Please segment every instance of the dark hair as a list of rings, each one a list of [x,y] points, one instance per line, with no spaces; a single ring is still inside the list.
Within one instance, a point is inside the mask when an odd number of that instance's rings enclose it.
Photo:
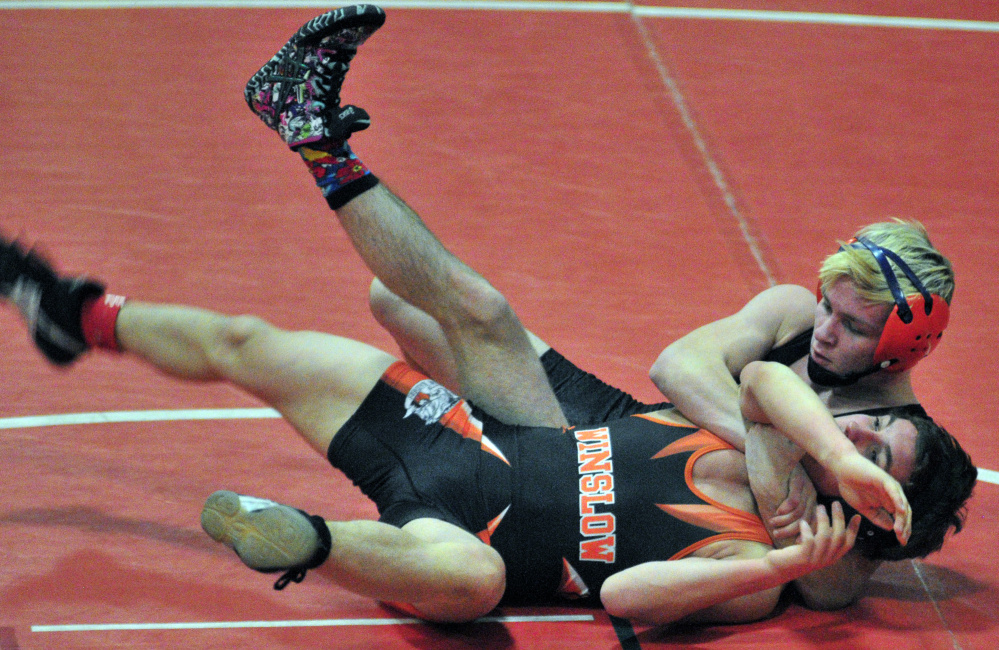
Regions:
[[[893,532],[880,529],[864,518],[855,546],[869,559],[893,561],[924,557],[940,549],[952,528],[955,534],[963,528],[967,501],[971,496],[977,477],[977,471],[970,457],[953,436],[927,416],[917,415],[903,408],[881,409],[878,413],[910,421],[917,430],[915,469],[903,489],[912,509],[912,533],[906,546],[900,545]],[[843,503],[847,520],[857,511]]]

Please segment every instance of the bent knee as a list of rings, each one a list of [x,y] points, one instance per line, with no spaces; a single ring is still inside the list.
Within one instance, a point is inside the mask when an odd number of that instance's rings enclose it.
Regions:
[[[391,319],[404,301],[386,287],[378,278],[374,278],[369,287],[369,308],[376,321],[383,325]]]
[[[491,332],[503,332],[512,323],[517,323],[515,314],[506,297],[482,277],[470,275],[463,275],[454,281],[453,307],[447,315],[452,325],[479,330],[487,334]]]
[[[279,329],[258,317],[250,315],[240,315],[238,316],[220,316],[216,323],[211,345],[207,346],[206,352],[208,361],[217,374],[228,377],[232,375],[244,362],[245,351],[249,343],[261,340]]]
[[[417,603],[413,605],[423,618],[434,622],[449,623],[469,622],[486,615],[496,609],[506,589],[505,566],[497,551],[485,545],[480,548],[473,547],[467,552],[463,554],[445,595],[430,601]]]

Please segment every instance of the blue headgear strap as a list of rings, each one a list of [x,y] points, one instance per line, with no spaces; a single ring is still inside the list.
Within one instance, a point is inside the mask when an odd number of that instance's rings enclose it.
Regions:
[[[898,314],[903,323],[907,324],[912,322],[913,316],[908,302],[900,287],[897,279],[889,261],[894,262],[924,298],[924,308],[927,315],[932,312],[933,298],[915,274],[897,254],[890,250],[881,247],[864,238],[858,237],[852,247],[859,248],[858,244],[870,251],[877,262],[887,282],[890,291],[898,308]]]

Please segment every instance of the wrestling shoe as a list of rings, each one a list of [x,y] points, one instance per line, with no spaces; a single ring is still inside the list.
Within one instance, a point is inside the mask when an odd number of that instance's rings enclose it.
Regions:
[[[353,106],[340,107],[340,91],[350,63],[358,49],[385,21],[385,11],[373,5],[354,5],[330,11],[307,22],[289,40],[246,84],[244,95],[249,107],[270,128],[276,130],[291,148],[326,139],[337,141],[346,140],[351,133],[368,128],[371,120],[364,110]]]
[[[36,345],[49,360],[58,365],[67,365],[88,349],[82,329],[81,314],[85,301],[104,294],[104,286],[82,277],[63,278],[56,274],[50,264],[35,252],[23,248],[17,243],[0,237],[0,294],[18,307]]]
[[[230,547],[249,568],[266,573],[285,572],[273,586],[280,591],[291,582],[302,582],[307,571],[322,564],[329,555],[331,544],[329,529],[321,517],[309,515],[302,511],[264,499],[240,495],[230,491],[217,491],[207,498],[201,516],[202,529],[213,539]]]

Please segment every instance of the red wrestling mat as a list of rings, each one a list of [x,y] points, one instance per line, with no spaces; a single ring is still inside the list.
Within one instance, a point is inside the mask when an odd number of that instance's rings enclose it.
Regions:
[[[820,258],[863,222],[895,215],[922,219],[957,266],[959,288],[947,341],[916,377],[928,410],[960,437],[982,467],[999,470],[999,451],[989,425],[999,419],[992,372],[969,381],[969,369],[996,367],[999,347],[987,300],[999,243],[994,172],[999,162],[992,126],[997,111],[995,35],[964,32],[632,17],[618,13],[389,10],[388,25],[363,48],[349,75],[343,98],[370,110],[374,127],[352,140],[356,152],[419,211],[442,240],[507,294],[525,323],[577,363],[651,401],[657,397],[645,374],[663,345],[701,324],[730,313],[771,281],[810,284]],[[201,533],[197,519],[204,498],[220,486],[287,501],[330,517],[374,517],[360,494],[277,419],[16,427],[0,430],[0,472],[5,490],[0,510],[0,649],[100,647],[625,648],[705,647],[990,648],[996,646],[996,485],[980,484],[965,531],[928,562],[904,563],[883,570],[861,604],[845,612],[815,614],[792,604],[778,618],[751,625],[689,630],[615,627],[600,610],[503,609],[504,620],[450,628],[401,622],[405,616],[312,578],[281,593]],[[104,278],[118,294],[263,316],[281,326],[330,331],[393,349],[366,310],[369,278],[296,158],[245,109],[242,84],[314,10],[0,10],[0,95],[6,120],[0,162],[6,176],[1,229],[42,243],[65,268]],[[228,387],[180,385],[128,360],[95,355],[67,373],[52,369],[33,351],[11,309],[0,310],[3,395],[0,418],[113,411],[260,407]],[[976,3],[937,5],[896,1],[878,6],[880,14],[999,20],[995,9]],[[867,13],[869,2],[729,2],[738,8]]]

